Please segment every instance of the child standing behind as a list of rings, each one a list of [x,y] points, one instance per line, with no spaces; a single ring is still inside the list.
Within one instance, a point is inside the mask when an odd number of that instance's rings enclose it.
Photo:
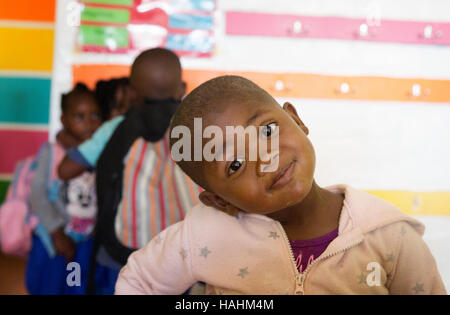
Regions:
[[[95,91],[100,107],[104,124],[95,132],[91,138],[84,142],[79,146],[74,146],[68,151],[58,167],[58,176],[64,180],[69,180],[78,176],[87,170],[94,169],[98,158],[106,144],[118,125],[122,122],[129,107],[128,96],[128,90],[129,80],[125,77],[112,79],[107,81],[101,80],[97,82]]]
[[[58,179],[56,169],[66,150],[81,143],[90,138],[101,123],[101,112],[94,93],[80,83],[74,89],[62,97],[62,112],[61,121],[64,129],[58,134],[56,142],[51,144],[47,143],[40,153],[35,176],[32,183],[31,192],[31,205],[32,209],[39,219],[40,225],[34,235],[32,247],[28,260],[26,275],[26,285],[30,294],[83,294],[92,246],[91,234],[95,223],[96,210],[95,179],[94,174],[86,172],[71,181],[63,183]],[[66,280],[68,274],[67,267],[68,262],[76,262],[80,265],[81,284],[71,287],[67,285]]]

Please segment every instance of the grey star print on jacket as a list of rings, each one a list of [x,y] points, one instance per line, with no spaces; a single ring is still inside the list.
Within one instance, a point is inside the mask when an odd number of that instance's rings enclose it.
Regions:
[[[135,252],[129,257],[127,265],[122,269],[116,284],[116,294],[181,294],[198,281],[206,283],[206,294],[422,294],[446,294],[445,289],[433,257],[422,237],[425,228],[419,221],[406,215],[392,205],[372,195],[345,185],[337,185],[326,189],[345,194],[344,204],[339,221],[338,235],[320,256],[314,259],[302,275],[298,272],[286,234],[280,223],[266,216],[241,212],[235,217],[210,207],[200,204],[190,210],[184,220],[169,227],[143,248]]]

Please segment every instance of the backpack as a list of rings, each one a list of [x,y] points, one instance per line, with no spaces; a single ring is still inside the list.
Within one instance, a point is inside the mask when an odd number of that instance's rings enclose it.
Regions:
[[[31,187],[41,152],[46,148],[50,149],[49,170],[49,178],[47,178],[47,184],[48,198],[51,200],[57,200],[60,182],[57,177],[57,166],[64,156],[64,150],[59,144],[51,144],[47,142],[42,145],[37,155],[30,157],[18,162],[14,172],[14,176],[7,193],[5,201],[0,208],[0,246],[3,253],[21,257],[26,257],[31,248],[31,242],[33,230],[40,237],[50,256],[54,256],[54,251],[50,237],[43,226],[39,222],[38,218],[32,211],[30,203]]]
[[[31,247],[31,235],[38,223],[37,217],[32,214],[29,200],[31,184],[36,168],[36,157],[28,157],[18,163],[15,169],[14,177],[7,194],[5,201],[0,208],[0,240],[1,250],[6,254],[22,257],[26,257]]]

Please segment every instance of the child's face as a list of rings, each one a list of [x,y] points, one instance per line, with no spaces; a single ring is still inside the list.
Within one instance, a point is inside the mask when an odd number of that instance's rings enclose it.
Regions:
[[[241,160],[235,161],[221,161],[203,162],[203,174],[211,192],[206,192],[199,197],[203,202],[230,213],[240,210],[251,213],[265,214],[274,213],[301,202],[309,192],[312,186],[315,163],[315,154],[311,143],[307,137],[308,131],[298,116],[293,106],[286,102],[282,108],[276,103],[252,103],[250,101],[245,104],[227,104],[226,110],[222,113],[207,117],[208,124],[219,126],[225,134],[225,126],[242,126],[246,128],[249,124],[258,127],[276,124],[279,128],[279,144],[277,152],[270,152],[273,158],[278,153],[278,166],[274,172],[261,172],[261,165],[269,163],[261,161],[259,155],[256,161]]]
[[[61,118],[64,128],[81,143],[82,142],[90,138],[101,124],[100,109],[94,98],[84,95],[79,95],[69,100],[69,103],[66,111]]]

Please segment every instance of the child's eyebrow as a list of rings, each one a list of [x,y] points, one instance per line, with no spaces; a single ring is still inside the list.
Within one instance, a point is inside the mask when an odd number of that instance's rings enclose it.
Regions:
[[[256,111],[255,114],[252,115],[247,121],[246,126],[250,125],[253,121],[254,121],[260,116],[270,111],[266,110],[260,109]]]

